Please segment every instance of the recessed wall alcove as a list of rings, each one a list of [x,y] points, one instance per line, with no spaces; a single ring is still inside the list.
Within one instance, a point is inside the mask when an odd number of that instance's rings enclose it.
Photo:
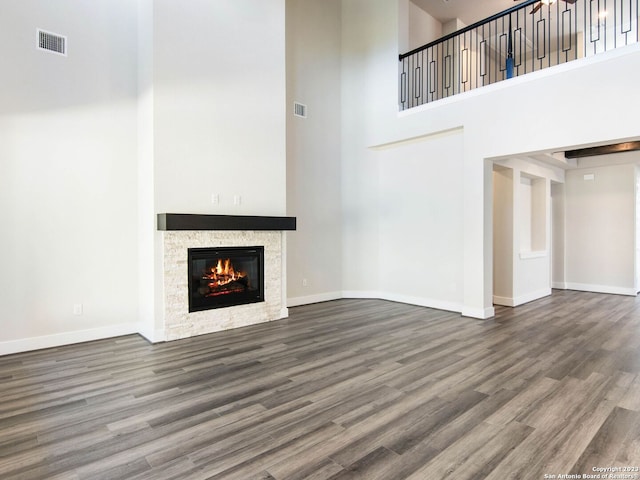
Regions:
[[[498,305],[517,306],[551,294],[550,231],[550,205],[551,199],[550,186],[552,180],[564,180],[563,176],[550,167],[542,167],[526,159],[513,158],[494,164],[493,171],[493,302]]]

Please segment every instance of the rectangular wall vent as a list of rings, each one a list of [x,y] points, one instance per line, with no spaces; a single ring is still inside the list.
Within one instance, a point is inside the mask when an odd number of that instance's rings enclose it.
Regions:
[[[298,102],[294,102],[294,116],[295,116],[303,118],[307,118],[307,106]]]
[[[38,29],[37,28],[38,40],[38,49],[45,50],[49,52],[65,56],[67,56],[67,38],[68,37]]]

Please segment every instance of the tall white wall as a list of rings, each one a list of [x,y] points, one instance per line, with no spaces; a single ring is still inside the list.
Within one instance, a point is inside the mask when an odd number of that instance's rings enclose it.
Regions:
[[[340,58],[341,40],[341,1],[287,0],[287,214],[297,217],[297,230],[287,236],[288,269],[287,274],[289,305],[340,298],[342,289],[342,224],[341,220],[342,188],[340,179],[341,159],[341,68]],[[293,117],[293,104],[295,100],[307,106],[307,118]]]
[[[285,0],[191,0],[184,2],[169,0],[154,0],[153,32],[154,146],[155,170],[155,200],[157,212],[281,215],[286,214],[285,67]],[[212,194],[218,194],[218,206],[211,203]],[[240,196],[240,205],[233,204],[235,196]]]
[[[635,188],[635,166],[631,164],[581,168],[567,172],[565,190],[566,214],[566,225],[565,236],[567,248],[565,253],[566,261],[566,286],[571,289],[635,295],[636,291],[635,284],[636,219],[635,214],[636,197]]]
[[[0,304],[0,316],[17,320],[6,325],[0,334],[0,353],[140,331],[151,340],[162,327],[162,292],[158,266],[162,260],[155,215],[163,212],[285,215],[286,211],[285,50],[285,0],[188,1],[179,3],[163,0],[98,0],[90,2],[29,0],[22,2],[1,2],[0,27],[8,40],[0,48],[6,73],[0,80],[0,174],[8,187],[0,189],[7,232],[0,244],[3,260],[0,284],[7,297]],[[69,54],[67,58],[36,51],[36,27],[68,36]],[[83,304],[83,315],[72,315],[75,304]],[[212,194],[217,194],[218,204],[212,204]]]
[[[382,101],[385,107],[390,106],[383,100],[389,100],[393,111],[397,96],[395,88],[383,90],[396,96],[392,99],[375,99],[379,87],[369,81],[369,75],[385,83],[397,81],[397,50],[398,32],[395,26],[398,17],[397,8],[393,3],[380,0],[366,2],[342,0],[341,89],[342,93],[341,110],[341,168],[343,255],[342,266],[343,289],[347,296],[357,296],[362,292],[378,292],[378,260],[379,256],[378,205],[379,166],[375,153],[367,147],[371,145],[370,134],[380,114],[371,115]],[[378,9],[391,18],[378,18]],[[369,11],[377,12],[375,16],[365,19],[362,15],[368,16]]]
[[[162,309],[162,284],[155,280],[160,274],[162,266],[158,253],[161,246],[161,240],[156,232],[154,141],[154,80],[153,76],[154,22],[153,0],[138,0],[138,117],[137,131],[138,137],[138,149],[137,153],[138,167],[138,254],[139,272],[145,272],[139,276],[138,290],[140,333],[149,340],[161,339],[163,334],[163,320],[159,313]]]
[[[381,171],[380,159],[371,147],[388,148],[383,161],[401,163],[403,150],[395,146],[406,140],[424,138],[416,147],[422,151],[426,161],[439,133],[461,128],[460,140],[461,148],[456,155],[463,173],[455,180],[462,190],[462,212],[445,202],[438,204],[444,215],[448,214],[460,219],[463,226],[461,257],[463,268],[457,280],[462,283],[462,313],[482,318],[492,314],[492,160],[544,151],[559,151],[580,145],[611,142],[640,137],[634,112],[640,107],[640,95],[633,79],[640,65],[640,49],[637,45],[505,81],[403,113],[398,113],[397,55],[399,51],[398,3],[380,0],[343,0],[343,143],[344,257],[353,264],[344,277],[346,289],[378,291],[377,273],[372,265],[380,265],[380,246],[389,241],[387,232],[380,228],[380,215],[385,199],[378,197],[378,182],[372,177]],[[451,182],[450,178],[438,168],[429,170],[430,181]],[[421,216],[427,206],[416,203],[405,215]],[[414,168],[406,168],[406,176],[425,174]],[[571,94],[567,94],[562,85],[572,85]]]
[[[298,38],[323,45],[308,45],[288,58],[300,58],[304,49],[326,53],[326,77],[306,80],[298,93],[309,99],[309,126],[320,115],[322,127],[295,127],[295,138],[286,145],[286,106],[285,0],[233,0],[173,2],[168,0],[95,0],[91,2],[26,0],[0,3],[0,30],[10,40],[0,45],[4,73],[0,79],[0,203],[3,219],[0,315],[6,320],[0,333],[0,353],[142,330],[151,337],[159,325],[154,305],[160,298],[155,267],[160,258],[154,219],[157,212],[223,213],[281,215],[298,208],[303,231],[293,243],[289,271],[299,263],[301,275],[313,272],[310,295],[332,294],[333,264],[325,277],[316,273],[322,257],[300,260],[298,253],[317,244],[315,233],[327,232],[320,240],[339,249],[342,295],[381,296],[461,310],[463,314],[484,318],[492,314],[492,161],[524,154],[640,138],[636,119],[640,98],[636,83],[640,52],[637,45],[503,82],[398,114],[397,56],[409,36],[398,27],[408,28],[406,0],[341,0],[340,5],[340,41],[335,40],[338,2],[330,2],[315,31],[297,31]],[[384,263],[389,252],[398,250],[403,232],[412,233],[406,244],[417,248],[425,246],[416,263],[428,272],[417,284],[399,284],[389,280],[398,268]],[[34,46],[36,26],[69,36],[68,58],[38,52]],[[340,184],[328,208],[341,211],[341,224],[312,224],[314,217],[326,222],[316,197],[331,177]],[[605,281],[628,288],[627,272]],[[288,183],[296,201],[286,204],[287,173],[296,181]],[[411,250],[401,250],[398,262],[411,263]],[[287,148],[295,152],[296,163],[286,165]],[[83,315],[72,315],[74,303],[84,305]],[[323,156],[328,170],[303,170],[316,167]],[[321,151],[305,158],[306,145]],[[309,12],[300,11],[297,18],[310,22]],[[330,112],[340,97],[339,115]],[[567,258],[566,279],[573,278]],[[218,194],[218,205],[211,203],[211,194]]]
[[[138,305],[137,294],[138,268],[136,251],[137,227],[136,107],[137,103],[137,4],[128,0],[60,1],[27,0],[18,2],[0,2],[0,29],[5,39],[0,45],[3,73],[0,77],[0,206],[3,213],[2,234],[0,238],[0,316],[3,320],[0,332],[0,354],[16,351],[133,332],[137,330]],[[64,57],[36,50],[36,28],[68,36],[68,56]],[[83,304],[82,315],[74,315],[74,304]]]

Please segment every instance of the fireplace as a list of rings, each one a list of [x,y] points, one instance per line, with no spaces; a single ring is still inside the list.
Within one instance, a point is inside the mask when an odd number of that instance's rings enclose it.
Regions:
[[[264,246],[259,246],[247,247],[188,248],[188,268],[189,312],[193,312],[245,304],[264,302]]]
[[[286,232],[296,230],[296,217],[245,216],[159,213],[157,217],[157,225],[162,237],[162,266],[161,271],[162,309],[152,336],[157,339],[169,341],[271,321],[287,317],[286,298],[286,266],[284,257]],[[228,257],[234,270],[245,271],[249,276],[248,282],[250,286],[244,294],[237,292],[215,296],[203,297],[206,289],[192,293],[196,283],[200,289],[201,279],[196,271],[205,272],[215,266],[217,272],[218,260],[223,260],[220,267],[224,274],[224,261]],[[258,254],[257,266],[245,266],[242,258],[234,260],[242,248],[251,258]],[[201,253],[210,249],[232,253],[207,260]],[[229,300],[234,297],[234,301],[249,302],[245,304],[231,306]],[[257,276],[261,285],[257,289],[255,281],[251,276]],[[192,262],[190,250],[194,254],[197,261]]]

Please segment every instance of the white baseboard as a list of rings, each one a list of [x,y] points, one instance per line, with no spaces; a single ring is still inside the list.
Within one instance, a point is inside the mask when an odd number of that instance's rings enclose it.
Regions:
[[[341,291],[342,298],[363,299],[383,299],[384,293],[377,291],[361,291]]]
[[[492,306],[488,308],[463,308],[461,315],[465,317],[480,319],[484,320],[495,316],[495,310]]]
[[[160,330],[146,329],[141,327],[138,331],[139,334],[151,343],[158,343],[166,341],[165,334],[164,330]]]
[[[463,309],[463,305],[455,302],[450,302],[421,297],[412,296],[386,292],[374,291],[342,291],[342,298],[353,298],[374,299],[378,299],[408,304],[452,312],[461,313]]]
[[[413,305],[458,313],[461,313],[463,309],[463,305],[453,302],[443,301],[427,298],[390,293],[383,293],[380,299]]]
[[[133,334],[139,334],[151,343],[166,342],[164,331],[146,328],[143,323],[128,323],[111,326],[22,339],[0,342],[0,356],[5,355],[41,349],[58,347],[71,344],[91,341]],[[494,315],[494,309],[465,309],[461,304],[419,297],[375,291],[341,291],[288,299],[288,307],[291,307],[347,298],[380,299],[459,313],[465,316],[484,319],[489,318]],[[287,318],[289,314],[287,307],[280,309],[280,318]]]
[[[340,292],[333,292],[326,294],[307,297],[300,297],[289,299],[288,306],[300,305],[344,298],[361,299],[378,299],[414,305],[441,310],[460,313],[464,316],[475,318],[484,319],[490,318],[495,315],[495,311],[493,307],[482,309],[465,309],[462,304],[454,302],[450,302],[432,299],[378,291],[361,291],[349,290]]]
[[[545,288],[540,290],[523,295],[516,298],[516,306],[520,305],[549,296],[553,293],[551,288]]]
[[[71,344],[91,341],[120,336],[138,333],[142,325],[135,323],[128,323],[111,326],[85,330],[69,332],[15,340],[0,342],[0,356],[17,353],[48,348],[58,347]]]
[[[293,297],[288,299],[287,302],[288,307],[292,307],[299,306],[328,301],[337,300],[343,298],[342,293],[340,292],[330,292],[326,293],[299,297]]]
[[[513,307],[515,306],[513,297],[505,297],[493,295],[493,301],[494,305]]]
[[[514,307],[525,304],[538,299],[551,295],[551,288],[543,289],[513,298],[509,297],[493,296],[493,303],[498,305],[505,306]]]
[[[552,282],[551,285],[552,289],[556,289],[565,290],[567,289],[567,284],[564,282]]]
[[[614,294],[621,295],[636,296],[637,294],[636,289],[632,287],[631,288],[623,287],[600,285],[586,284],[566,282],[566,289],[573,290],[590,292],[597,293]]]

